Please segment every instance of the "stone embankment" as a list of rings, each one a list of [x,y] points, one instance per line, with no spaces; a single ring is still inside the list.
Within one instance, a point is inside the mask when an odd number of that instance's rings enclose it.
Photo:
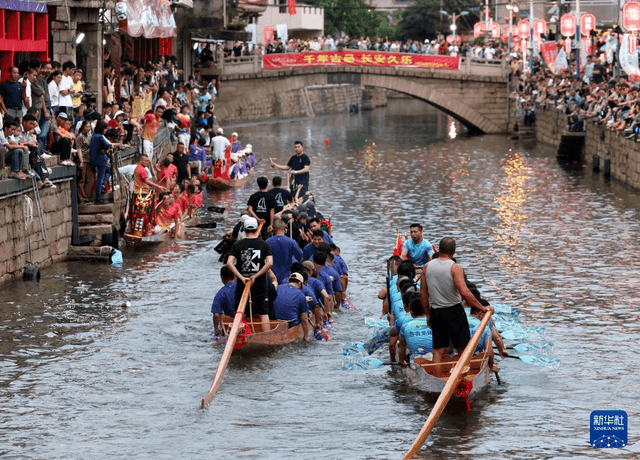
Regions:
[[[584,144],[580,153],[582,160],[593,167],[594,171],[600,171],[606,176],[610,176],[636,190],[640,191],[640,143],[632,139],[628,139],[609,130],[603,125],[597,125],[592,122],[586,122]],[[535,131],[537,140],[551,145],[559,149],[564,135],[571,134],[566,132],[567,126],[566,115],[560,110],[554,107],[536,107],[536,114]]]
[[[46,188],[40,190],[40,200],[42,208],[42,221],[38,213],[36,200],[33,191],[0,200],[0,284],[7,283],[21,278],[25,268],[30,263],[40,268],[48,266],[52,263],[66,258],[72,235],[72,215],[70,181],[58,182],[56,188]],[[42,231],[41,222],[44,224],[45,236]]]

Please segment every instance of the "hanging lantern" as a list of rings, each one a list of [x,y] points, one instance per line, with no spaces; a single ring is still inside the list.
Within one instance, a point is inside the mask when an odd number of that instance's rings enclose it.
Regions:
[[[591,31],[595,30],[596,19],[594,15],[590,13],[586,13],[581,16],[580,23],[580,29],[581,35],[588,36]]]
[[[564,14],[561,18],[561,35],[568,37],[572,36],[576,34],[576,21],[575,17],[571,14]]]
[[[485,26],[484,22],[476,22],[478,23],[474,24],[473,31],[474,37],[479,37],[484,35],[485,31]]]
[[[530,31],[530,24],[528,20],[524,19],[523,19],[518,22],[517,26],[518,34],[520,38],[525,39],[529,37]]]
[[[546,21],[543,19],[536,19],[534,22],[534,35],[537,40],[540,40],[541,35],[546,33]]]
[[[571,49],[572,41],[571,39],[567,37],[564,41],[565,51],[567,55],[571,53]]]
[[[500,36],[500,24],[496,22],[493,22],[491,25],[491,34],[492,38],[499,38]]]
[[[622,11],[622,16],[623,28],[629,31],[635,31],[640,30],[640,3],[635,1],[631,1],[624,4]]]

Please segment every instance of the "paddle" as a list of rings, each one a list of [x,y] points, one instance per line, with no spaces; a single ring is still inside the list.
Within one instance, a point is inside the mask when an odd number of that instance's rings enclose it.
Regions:
[[[216,206],[211,206],[207,207],[207,209],[209,212],[213,212],[221,214],[225,212],[225,208],[224,207]]]
[[[483,317],[480,325],[475,332],[451,373],[451,374],[422,429],[403,459],[408,459],[418,453],[421,447],[436,423],[444,408],[453,394],[461,379],[463,372],[468,366],[474,351],[482,335],[490,320],[493,311],[489,310]]]
[[[507,355],[507,358],[517,359],[522,361],[528,364],[535,365],[541,367],[556,370],[559,364],[560,364],[560,360],[552,358],[539,357],[528,355],[522,355],[518,356],[514,355]]]
[[[244,312],[250,292],[252,281],[250,280],[244,283],[245,285],[242,296],[237,310],[235,314],[234,321],[226,343],[225,348],[212,384],[210,389],[206,396],[201,400],[201,409],[206,409],[216,394],[222,381],[223,376],[234,348],[240,325],[244,317]]]
[[[192,226],[195,228],[206,229],[210,229],[217,228],[217,223],[215,222],[209,222],[207,223],[199,223]]]

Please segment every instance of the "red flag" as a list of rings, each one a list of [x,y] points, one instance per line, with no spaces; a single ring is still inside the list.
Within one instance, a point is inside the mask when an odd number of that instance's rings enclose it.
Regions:
[[[296,4],[295,0],[288,0],[289,14],[291,15],[295,15],[296,13]]]
[[[397,238],[395,246],[393,252],[393,256],[401,257],[403,246],[403,242],[402,240],[399,232],[397,232]]]

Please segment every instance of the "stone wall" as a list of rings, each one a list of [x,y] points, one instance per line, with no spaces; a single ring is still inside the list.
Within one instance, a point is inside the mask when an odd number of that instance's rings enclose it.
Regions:
[[[362,97],[362,110],[370,110],[374,109],[378,107],[382,107],[387,105],[387,89],[375,87],[365,86]],[[412,96],[407,96],[410,98]]]
[[[335,85],[314,86],[275,94],[260,99],[256,102],[239,108],[237,112],[217,122],[223,124],[240,121],[254,121],[270,119],[282,119],[349,112],[350,106],[354,104],[360,106],[362,99],[362,87],[353,85]],[[312,110],[311,113],[305,101],[307,97]]]
[[[49,265],[54,262],[65,259],[71,241],[72,227],[72,217],[70,181],[57,182],[57,188],[46,188],[40,190],[41,201],[47,236],[47,240],[42,240],[42,236],[39,219],[33,192],[10,197],[0,200],[0,285],[20,278],[28,261],[41,268]],[[33,220],[27,230],[25,226],[25,211],[28,207],[28,200],[24,197],[28,197],[32,200]],[[31,240],[31,252],[29,255],[29,240]]]
[[[622,182],[636,190],[640,190],[640,144],[633,139],[626,139],[623,135],[618,136],[614,133],[600,125],[588,124],[585,143],[584,156],[585,161],[589,164],[594,164],[594,157],[597,156],[597,165],[601,171]]]
[[[552,145],[557,149],[560,145],[562,134],[566,131],[567,125],[567,116],[555,107],[538,106],[535,111],[536,117],[535,125],[536,129],[536,139],[541,142]]]

